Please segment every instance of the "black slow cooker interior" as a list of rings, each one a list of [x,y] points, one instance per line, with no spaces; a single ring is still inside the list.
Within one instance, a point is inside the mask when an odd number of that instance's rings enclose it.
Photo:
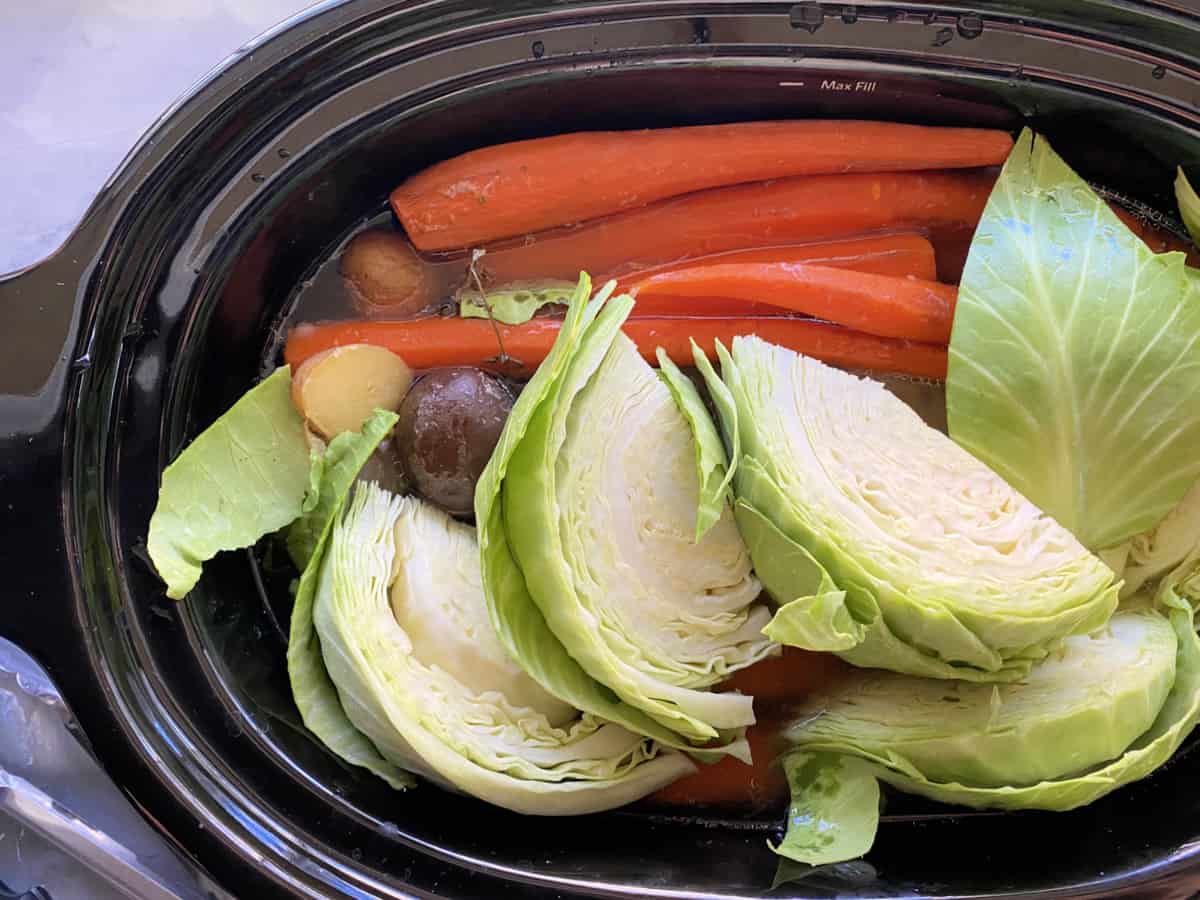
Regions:
[[[239,895],[510,896],[546,889],[554,893],[646,896],[993,896],[1056,888],[1080,896],[1180,896],[1200,830],[1200,755],[1184,754],[1155,776],[1074,814],[967,814],[900,798],[892,802],[869,860],[772,887],[778,862],[765,845],[782,824],[773,820],[674,817],[634,810],[568,820],[519,817],[425,785],[403,794],[340,764],[306,735],[289,695],[277,603],[281,565],[273,559],[233,553],[216,560],[185,604],[171,604],[145,560],[144,539],[162,465],[276,361],[282,326],[298,288],[348,233],[383,210],[387,191],[412,170],[472,147],[560,131],[792,117],[856,117],[1043,130],[1086,178],[1158,208],[1169,208],[1173,164],[1200,164],[1200,22],[1159,3],[1138,26],[1121,17],[1137,4],[1076,3],[1076,16],[997,4],[972,11],[948,4],[514,3],[501,13],[458,2],[395,3],[366,1],[329,5],[247,53],[168,118],[134,157],[53,267],[87,256],[63,441],[61,501],[71,581],[56,609],[34,611],[13,626],[59,677],[102,758],[142,806]]]

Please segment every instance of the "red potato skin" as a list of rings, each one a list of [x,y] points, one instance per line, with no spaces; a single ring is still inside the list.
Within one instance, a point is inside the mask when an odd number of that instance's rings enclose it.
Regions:
[[[485,147],[436,164],[409,178],[391,193],[391,205],[413,243],[423,251],[443,251],[464,248],[628,211],[660,200],[724,186],[800,176],[940,170],[1000,165],[1011,151],[1012,139],[1006,132],[980,129],[931,127],[867,121],[804,120],[755,122],[647,130],[575,133]]]

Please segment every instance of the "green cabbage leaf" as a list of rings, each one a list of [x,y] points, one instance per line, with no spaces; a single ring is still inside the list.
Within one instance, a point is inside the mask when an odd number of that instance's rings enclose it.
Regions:
[[[994,188],[973,241],[961,283],[953,327],[947,383],[949,435],[1096,551],[1118,545],[1162,521],[1200,477],[1200,284],[1181,253],[1154,254],[1054,152],[1046,140],[1027,131],[1019,138]]]
[[[243,396],[196,439],[164,470],[157,502],[148,530],[147,551],[171,598],[182,599],[197,583],[203,563],[222,551],[244,548],[299,518],[309,485],[310,459],[303,420],[292,404],[290,370],[283,366]]]

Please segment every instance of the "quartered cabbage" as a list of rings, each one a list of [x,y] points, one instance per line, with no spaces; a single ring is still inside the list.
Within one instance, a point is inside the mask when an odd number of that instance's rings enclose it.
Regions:
[[[750,336],[734,338],[731,353],[719,346],[721,380],[697,351],[697,363],[709,381],[729,444],[739,455],[734,462],[737,520],[763,583],[781,607],[766,633],[777,640],[807,649],[836,651],[851,663],[929,677],[1002,682],[1021,678],[1065,636],[1094,630],[1108,620],[1118,600],[1113,572],[1063,528],[977,460],[930,426],[884,387]]]
[[[878,808],[860,800],[876,780],[942,802],[979,808],[1065,810],[1085,805],[1126,784],[1144,778],[1169,759],[1195,726],[1200,713],[1200,639],[1195,631],[1194,610],[1200,599],[1200,561],[1194,556],[1163,581],[1150,609],[1143,594],[1136,605],[1115,614],[1105,632],[1070,638],[1022,682],[1005,686],[923,681],[893,674],[863,676],[875,680],[862,691],[850,686],[810,700],[803,717],[787,733],[798,754],[785,760],[793,793],[793,809],[820,809],[827,820],[819,830],[811,817],[789,817],[787,837],[776,851],[801,862],[820,863],[852,858],[870,844],[878,822]],[[821,843],[824,832],[838,837],[835,846]]]
[[[696,539],[700,490],[695,437],[670,390],[619,329],[633,302],[627,297],[608,298],[609,287],[589,303],[590,284],[583,278],[553,349],[519,398],[475,495],[486,589],[494,624],[508,650],[545,689],[579,708],[678,746],[745,755],[748,750],[739,730],[754,721],[752,697],[708,690],[732,673],[777,651],[761,631],[771,615],[756,599],[761,590],[727,504],[700,540]]]
[[[292,679],[298,702],[312,693],[306,678],[323,677],[334,686],[343,726],[350,726],[359,753],[347,755],[345,744],[330,747],[349,761],[366,766],[396,785],[395,773],[413,772],[508,809],[538,815],[578,814],[612,808],[646,795],[695,769],[687,757],[616,725],[579,713],[542,689],[508,657],[492,630],[483,596],[474,530],[415,498],[395,496],[371,483],[359,483],[326,537],[310,616],[319,642],[320,669]]]

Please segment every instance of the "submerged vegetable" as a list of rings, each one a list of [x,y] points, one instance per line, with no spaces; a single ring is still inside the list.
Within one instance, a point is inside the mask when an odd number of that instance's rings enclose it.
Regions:
[[[961,285],[950,348],[947,399],[950,435],[1093,549],[1112,547],[1159,523],[1200,477],[1200,284],[1180,253],[1153,254],[1041,138],[1026,130],[1006,164],[979,225]]]
[[[1105,623],[1118,601],[1113,573],[1063,528],[877,383],[834,369],[754,337],[738,337],[723,356],[720,380],[699,351],[696,362],[708,378],[729,444],[735,448],[737,517],[760,578],[781,607],[766,632],[778,641],[808,649],[837,651],[851,663],[939,678],[996,681],[1020,679],[1066,635],[1089,631]]]
[[[150,522],[146,549],[171,598],[180,600],[193,588],[201,574],[201,565],[221,551],[244,548],[299,518],[310,483],[308,446],[303,419],[292,404],[290,370],[283,366],[249,392],[198,437],[164,470],[157,503]]]
[[[565,815],[597,811],[630,802],[694,770],[687,758],[622,728],[576,712],[540,688],[506,654],[490,629],[479,577],[475,531],[414,498],[398,498],[369,483],[361,483],[332,528],[312,611],[322,660],[347,720],[391,765],[426,776],[503,807],[530,814]]]
[[[519,397],[475,496],[486,591],[496,630],[514,658],[549,691],[575,705],[651,736],[668,735],[676,744],[699,747],[718,739],[718,751],[745,753],[736,731],[754,721],[750,698],[707,691],[734,671],[772,653],[773,645],[758,633],[770,614],[754,602],[759,589],[728,508],[700,542],[694,540],[699,486],[692,434],[669,391],[618,330],[631,305],[628,297],[606,300],[608,288],[589,304],[590,283],[584,276],[552,352]]]

